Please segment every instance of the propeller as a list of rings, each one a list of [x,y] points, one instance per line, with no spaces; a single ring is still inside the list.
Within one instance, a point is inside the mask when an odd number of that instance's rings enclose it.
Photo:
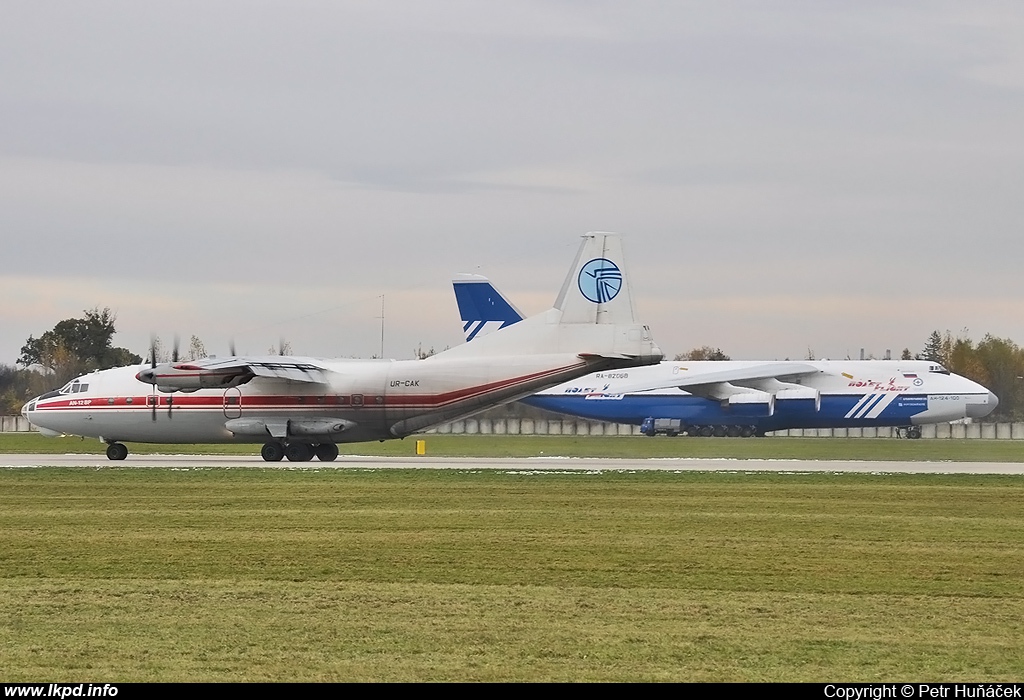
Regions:
[[[151,369],[155,371],[157,364],[157,357],[156,359],[158,341],[155,335],[151,335],[151,340],[150,353]],[[157,412],[157,405],[156,384],[153,384],[149,401],[151,405],[151,419],[154,423],[157,419],[156,410]]]
[[[172,363],[177,363],[179,359],[179,352],[180,338],[178,334],[174,335],[171,359]],[[167,395],[168,419],[172,419],[173,415],[172,411],[173,405],[173,395]]]
[[[156,369],[158,363],[157,356],[159,344],[159,340],[154,333],[151,335],[150,356],[150,366],[152,370]],[[157,390],[157,386],[154,382],[149,400],[151,407],[151,421],[155,422],[157,419],[157,409],[159,402]],[[179,360],[179,350],[180,340],[179,336],[175,333],[172,349],[171,362],[176,364]],[[172,417],[173,397],[168,395],[168,417]]]

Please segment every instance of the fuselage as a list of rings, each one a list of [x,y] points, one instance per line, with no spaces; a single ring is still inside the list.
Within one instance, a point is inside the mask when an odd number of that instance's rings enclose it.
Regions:
[[[507,401],[512,401],[597,367],[615,366],[612,360],[586,361],[573,354],[448,359],[438,356],[424,360],[314,360],[327,370],[328,383],[303,383],[259,376],[238,387],[164,393],[136,378],[148,365],[117,368],[94,372],[27,403],[22,411],[29,421],[46,433],[95,437],[107,441],[177,443],[265,442],[273,436],[274,425],[285,425],[288,434],[301,434],[302,426],[320,426],[334,421],[338,430],[321,438],[331,442],[356,442],[399,438],[426,428]],[[248,430],[251,424],[269,426],[267,430]]]
[[[818,371],[791,381],[807,390],[803,395],[775,400],[771,403],[746,403],[705,397],[674,388],[624,393],[616,387],[648,379],[652,385],[664,385],[667,378],[680,377],[691,379],[705,373],[761,364],[757,362],[727,361],[662,362],[658,365],[600,372],[576,379],[524,399],[524,403],[541,408],[594,420],[641,425],[645,419],[679,419],[687,426],[745,425],[764,431],[796,428],[890,426],[908,426],[984,417],[996,408],[998,399],[981,385],[927,361],[911,360],[907,361],[809,361],[792,364],[815,367]]]
[[[338,458],[337,443],[400,438],[439,424],[523,397],[592,372],[657,363],[665,356],[636,316],[618,234],[598,232],[583,236],[575,258],[552,308],[475,341],[422,360],[324,360],[291,356],[204,358],[179,362],[175,351],[170,362],[158,362],[156,347],[151,348],[150,365],[110,369],[83,376],[26,404],[23,414],[44,433],[97,437],[108,443],[107,455],[110,460],[124,460],[129,452],[122,442],[190,443],[263,442],[262,457],[267,461]]]

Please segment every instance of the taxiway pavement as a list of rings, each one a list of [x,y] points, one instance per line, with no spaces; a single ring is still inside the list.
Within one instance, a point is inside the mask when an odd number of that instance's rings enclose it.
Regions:
[[[0,454],[0,468],[66,467],[89,468],[157,468],[180,469],[213,468],[394,469],[445,469],[468,470],[491,469],[514,471],[660,471],[805,472],[905,473],[968,474],[1024,474],[1024,462],[965,462],[802,460],[778,460],[671,458],[637,459],[548,457],[516,458],[465,458],[341,456],[335,462],[290,462],[266,463],[259,456],[225,455],[200,456],[192,455],[131,455],[124,461],[114,462],[101,455],[70,455]]]

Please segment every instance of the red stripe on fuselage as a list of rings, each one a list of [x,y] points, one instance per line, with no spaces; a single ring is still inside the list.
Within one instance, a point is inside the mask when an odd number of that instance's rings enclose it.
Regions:
[[[349,395],[324,394],[288,395],[242,395],[240,404],[227,404],[226,408],[242,408],[247,411],[263,409],[334,409],[339,408],[362,410],[392,407],[417,408],[437,408],[560,373],[578,366],[569,365],[523,376],[438,394],[409,394],[397,395],[377,394],[356,394],[364,397],[363,405],[352,405]],[[79,411],[139,409],[152,410],[153,404],[148,402],[153,393],[141,396],[133,396],[130,404],[125,397],[68,398],[36,404],[36,411],[66,410]],[[198,396],[176,393],[172,395],[161,395],[158,406],[163,407],[222,410],[225,406],[223,394]],[[384,400],[379,404],[374,400],[382,395]],[[345,404],[338,401],[339,396],[346,398]]]

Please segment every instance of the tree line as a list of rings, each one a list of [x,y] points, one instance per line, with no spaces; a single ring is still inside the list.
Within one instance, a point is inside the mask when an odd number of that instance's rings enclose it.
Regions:
[[[63,320],[37,338],[31,335],[23,346],[16,366],[0,365],[0,415],[16,415],[28,399],[61,386],[72,378],[95,370],[140,363],[141,357],[124,348],[113,346],[116,316],[109,308],[85,310],[83,317]]]
[[[31,334],[22,347],[15,366],[0,364],[0,415],[16,415],[28,399],[60,387],[74,378],[93,371],[142,363],[143,357],[125,348],[113,346],[113,338],[116,333],[116,315],[109,308],[85,310],[82,317],[64,319],[37,338]],[[147,362],[153,354],[156,362],[168,362],[178,355],[177,339],[171,349],[164,347],[159,338],[153,338],[151,346],[146,352]],[[181,355],[181,360],[192,360],[207,357],[203,342],[193,334],[186,350]],[[267,354],[291,354],[291,344],[282,337],[278,346],[269,348]]]
[[[999,405],[996,411],[987,418],[991,421],[1024,420],[1024,349],[1011,340],[987,334],[977,343],[971,340],[966,329],[955,337],[948,330],[943,334],[936,330],[929,336],[924,349],[917,357],[939,363],[951,372],[962,375],[986,387],[999,398]]]

